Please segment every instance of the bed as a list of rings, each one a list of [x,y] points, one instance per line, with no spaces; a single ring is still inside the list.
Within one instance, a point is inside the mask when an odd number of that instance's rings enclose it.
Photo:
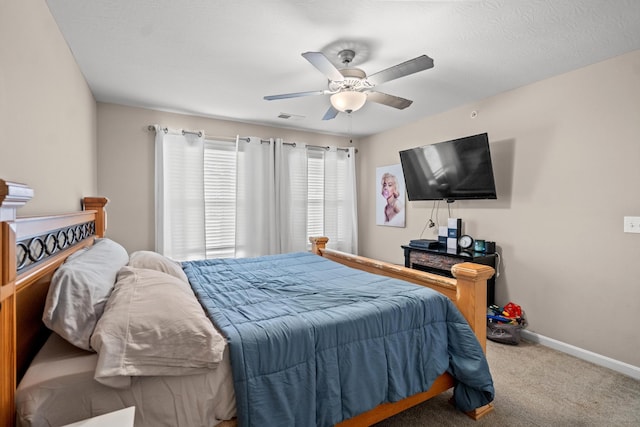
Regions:
[[[89,376],[89,383],[100,355],[75,348],[42,325],[42,316],[52,276],[66,260],[105,238],[107,199],[96,197],[83,199],[83,212],[42,217],[17,218],[16,211],[33,196],[33,191],[25,185],[0,180],[0,233],[2,248],[1,304],[0,321],[2,357],[2,376],[0,392],[2,414],[1,425],[11,426],[15,424],[16,394],[20,398],[29,387],[42,358],[52,355],[60,365],[55,369],[42,369],[45,376],[66,369],[75,369],[79,375]],[[433,289],[444,295],[455,304],[475,335],[481,351],[485,351],[486,337],[485,317],[486,311],[486,280],[495,273],[491,267],[466,263],[453,266],[454,280],[362,257],[326,249],[327,238],[312,238],[312,253],[332,262],[395,280],[399,279]],[[226,419],[235,414],[236,404],[243,408],[249,395],[233,397],[233,389],[238,387],[229,371],[238,365],[225,346],[223,357],[216,361],[216,370],[203,370],[202,374],[166,377],[160,376],[146,377],[142,381],[119,387],[100,384],[105,395],[90,404],[94,416],[127,406],[133,401],[136,408],[136,424],[141,413],[149,421],[153,410],[144,407],[145,403],[138,400],[128,400],[119,393],[123,390],[131,396],[148,396],[145,387],[158,389],[158,382],[169,389],[192,390],[194,385],[182,383],[189,378],[211,377],[212,372],[219,372],[219,376],[200,383],[202,387],[232,390],[214,405],[201,405],[201,418]],[[371,425],[454,387],[458,382],[446,371],[435,379],[427,391],[422,391],[369,408],[335,424],[342,426],[359,425]],[[490,402],[464,412],[477,420],[494,409]],[[192,282],[198,274],[194,273],[194,265],[183,268]],[[207,313],[222,324],[226,322],[224,315],[219,312]],[[58,355],[73,354],[73,359],[66,360]],[[186,425],[198,425],[200,421],[194,420]],[[198,286],[192,284],[194,293],[198,293]],[[241,415],[238,424],[245,425]],[[77,382],[79,377],[67,377]],[[173,401],[173,407],[182,405]],[[308,254],[298,254],[306,259]]]

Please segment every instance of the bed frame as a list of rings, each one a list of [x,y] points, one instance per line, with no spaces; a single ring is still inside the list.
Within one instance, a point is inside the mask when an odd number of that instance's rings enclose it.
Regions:
[[[33,190],[25,185],[0,179],[0,427],[15,427],[15,390],[27,367],[50,333],[41,320],[48,288],[54,272],[68,256],[85,247],[92,245],[97,237],[104,237],[106,226],[106,211],[107,199],[102,197],[87,197],[82,200],[82,211],[68,214],[18,218],[15,212],[33,197]],[[454,301],[473,329],[486,352],[486,281],[495,273],[491,267],[469,263],[456,264],[452,269],[455,279],[443,277],[325,248],[328,239],[324,237],[310,238],[314,253],[355,268],[387,276],[401,279],[438,290]],[[431,389],[395,403],[385,403],[370,411],[340,423],[340,427],[369,426],[422,402],[453,387],[453,378],[445,373],[436,380]],[[492,411],[493,405],[489,404],[468,413],[472,418],[477,419]]]
[[[452,300],[466,319],[480,342],[482,349],[486,354],[486,298],[487,280],[491,278],[496,271],[491,267],[472,263],[462,263],[452,266],[452,273],[455,279],[436,275],[377,260],[333,250],[325,248],[329,238],[323,237],[311,237],[312,252],[354,268],[394,278],[400,279],[437,290]],[[447,372],[437,378],[430,389],[394,403],[384,403],[369,411],[339,423],[336,427],[370,426],[427,400],[448,390],[454,386],[454,380]],[[466,413],[472,418],[476,420],[493,411],[493,404],[491,403]]]

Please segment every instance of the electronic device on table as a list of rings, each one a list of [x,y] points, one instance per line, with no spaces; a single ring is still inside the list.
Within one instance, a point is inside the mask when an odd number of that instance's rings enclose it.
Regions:
[[[410,246],[417,247],[415,248],[432,249],[436,249],[440,247],[440,244],[438,240],[426,239],[416,239],[414,240],[410,240]]]

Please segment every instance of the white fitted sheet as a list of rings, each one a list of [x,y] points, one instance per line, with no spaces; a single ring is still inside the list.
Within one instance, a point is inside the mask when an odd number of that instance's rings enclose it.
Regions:
[[[231,368],[227,348],[218,367],[204,374],[179,376],[133,377],[130,389],[116,389],[101,384],[93,379],[98,355],[75,347],[53,332],[30,366],[18,387],[16,393],[17,427],[55,427],[132,406],[136,406],[135,427],[182,426],[195,427],[202,426],[212,427],[224,420],[234,418],[236,407]]]

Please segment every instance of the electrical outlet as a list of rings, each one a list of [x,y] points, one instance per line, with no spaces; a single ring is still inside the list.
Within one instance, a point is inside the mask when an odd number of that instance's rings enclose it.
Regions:
[[[632,216],[625,216],[624,219],[624,232],[627,233],[640,233],[640,217]]]

